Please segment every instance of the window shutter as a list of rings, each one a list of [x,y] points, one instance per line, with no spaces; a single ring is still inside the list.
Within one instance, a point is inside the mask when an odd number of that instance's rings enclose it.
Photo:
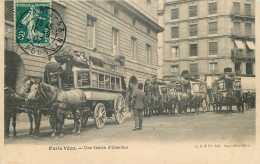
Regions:
[[[171,12],[171,19],[173,20],[174,19],[178,19],[179,17],[179,13],[178,8],[174,8],[176,9],[172,9]]]
[[[12,1],[5,1],[5,20],[13,22],[14,20],[14,2]]]
[[[197,63],[193,63],[195,64],[190,64],[190,74],[193,75],[197,75],[197,74],[198,70],[197,72],[198,67],[197,69]]]

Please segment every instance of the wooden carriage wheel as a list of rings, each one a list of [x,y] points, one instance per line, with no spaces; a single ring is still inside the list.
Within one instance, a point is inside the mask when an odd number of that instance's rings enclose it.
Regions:
[[[118,124],[122,124],[124,122],[125,116],[125,101],[124,99],[121,95],[117,98],[115,106],[115,117],[116,121]]]
[[[105,107],[103,103],[98,103],[95,108],[94,113],[94,120],[96,125],[98,129],[103,128],[104,124],[105,126],[106,116],[106,111]]]

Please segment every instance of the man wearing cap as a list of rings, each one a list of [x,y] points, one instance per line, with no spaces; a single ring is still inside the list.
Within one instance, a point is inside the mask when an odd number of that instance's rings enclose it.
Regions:
[[[134,131],[143,129],[142,128],[143,118],[143,114],[145,106],[145,94],[143,90],[142,91],[143,87],[143,85],[144,84],[140,83],[138,85],[138,90],[134,93],[132,101],[133,102],[134,114],[135,125],[135,129],[132,130]]]

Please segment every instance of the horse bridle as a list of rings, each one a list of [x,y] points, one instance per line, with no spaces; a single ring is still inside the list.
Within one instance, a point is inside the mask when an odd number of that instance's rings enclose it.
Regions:
[[[39,84],[40,93],[39,97],[36,98],[37,101],[40,97],[41,96],[45,99],[47,103],[45,104],[46,106],[50,104],[55,101],[55,100],[57,96],[57,92],[56,91],[52,98],[48,99],[48,97],[44,90],[43,91],[42,84]]]

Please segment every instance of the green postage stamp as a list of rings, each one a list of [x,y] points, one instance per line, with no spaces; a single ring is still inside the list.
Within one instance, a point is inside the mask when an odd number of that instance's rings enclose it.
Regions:
[[[49,11],[50,6],[50,2],[15,2],[15,11],[16,29],[15,34],[16,32],[15,43],[18,44],[30,44],[28,43],[39,45],[49,44],[50,42],[50,9]]]
[[[15,45],[18,45],[26,54],[33,55],[46,55],[50,56],[56,53],[61,49],[65,42],[66,38],[66,28],[65,24],[63,20],[63,15],[60,15],[56,9],[52,8],[52,1],[33,1],[28,2],[27,0],[16,0],[14,8],[15,8],[15,41]]]

